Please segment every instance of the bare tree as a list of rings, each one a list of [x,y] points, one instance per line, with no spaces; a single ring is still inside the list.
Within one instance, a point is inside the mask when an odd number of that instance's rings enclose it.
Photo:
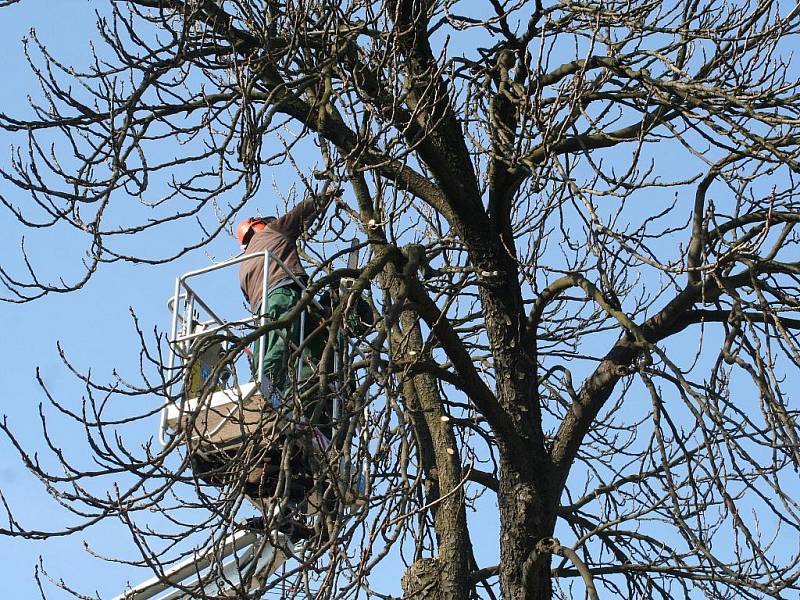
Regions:
[[[402,555],[410,562],[402,583],[408,596],[458,599],[478,596],[537,599],[586,593],[592,597],[792,598],[800,587],[797,403],[791,393],[800,363],[800,281],[798,177],[799,70],[791,52],[800,31],[800,8],[792,1],[619,0],[568,2],[417,0],[129,0],[113,2],[99,19],[95,61],[79,69],[61,64],[35,36],[29,42],[30,63],[41,83],[35,120],[0,114],[0,130],[18,137],[13,159],[1,171],[7,185],[29,192],[24,202],[3,204],[30,227],[71,226],[88,240],[84,275],[72,281],[46,281],[31,260],[24,276],[0,266],[9,302],[80,289],[98,269],[120,260],[159,264],[204,246],[268,193],[261,179],[275,170],[295,168],[298,184],[312,190],[320,177],[340,180],[347,193],[305,247],[320,286],[344,274],[357,276],[353,294],[371,288],[377,320],[362,340],[367,358],[351,362],[359,383],[348,395],[348,416],[368,407],[371,443],[338,448],[370,457],[370,502],[346,519],[332,509],[329,532],[315,537],[302,566],[288,573],[300,595],[313,572],[319,597],[363,597],[376,564]],[[63,416],[83,423],[95,463],[90,468],[54,450],[67,470],[49,474],[19,445],[20,454],[57,500],[82,518],[77,530],[112,517],[126,522],[146,564],[159,573],[174,560],[234,525],[248,468],[221,473],[211,485],[197,478],[180,436],[161,449],[124,447],[124,422],[153,415],[105,418],[106,405],[116,396],[164,395],[176,373],[150,374],[164,358],[143,338],[143,384],[88,382],[87,409],[59,405]],[[500,530],[499,565],[477,564],[468,517],[483,493],[496,494]],[[148,255],[147,237],[165,235],[183,221],[198,231],[164,256]],[[341,267],[345,240],[357,230],[369,246],[369,260],[357,274]],[[40,538],[69,532],[21,530],[10,515],[3,534]],[[86,482],[113,480],[125,472],[125,484],[99,497]],[[258,465],[258,443],[243,448],[232,465]],[[255,331],[235,342],[230,359],[260,333]],[[126,223],[115,216],[125,202]]]

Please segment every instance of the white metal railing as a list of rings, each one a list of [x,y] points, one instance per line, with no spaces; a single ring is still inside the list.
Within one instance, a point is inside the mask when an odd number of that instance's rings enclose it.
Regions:
[[[246,254],[216,264],[189,272],[177,278],[174,293],[167,303],[172,313],[167,364],[167,375],[174,380],[167,393],[161,415],[159,429],[159,441],[166,446],[167,420],[167,408],[175,402],[171,399],[178,397],[180,410],[186,400],[185,394],[179,391],[180,382],[175,376],[191,356],[190,342],[223,332],[238,338],[237,331],[250,326],[263,326],[267,324],[267,313],[269,306],[268,291],[268,274],[271,261],[275,261],[288,278],[304,292],[307,286],[283,262],[268,251]],[[198,277],[245,262],[250,260],[263,260],[262,300],[260,313],[233,320],[225,320],[200,295],[190,282]],[[264,351],[267,333],[259,337],[259,351],[253,371],[254,381],[259,384],[259,389],[265,389],[264,372]],[[305,339],[306,319],[306,310],[300,311],[300,346]],[[198,306],[210,318],[200,321]],[[310,302],[318,308],[323,309],[313,297]],[[303,359],[302,352],[297,361]]]

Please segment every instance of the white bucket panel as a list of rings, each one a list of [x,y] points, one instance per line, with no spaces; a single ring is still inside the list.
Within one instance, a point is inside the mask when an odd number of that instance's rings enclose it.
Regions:
[[[181,405],[174,403],[166,406],[166,424],[172,431],[181,431],[191,427],[190,437],[201,445],[222,446],[241,439],[258,430],[263,431],[265,425],[276,422],[277,414],[274,409],[274,401],[270,394],[268,402],[254,381],[235,388],[217,391],[202,399],[196,398],[186,398]]]

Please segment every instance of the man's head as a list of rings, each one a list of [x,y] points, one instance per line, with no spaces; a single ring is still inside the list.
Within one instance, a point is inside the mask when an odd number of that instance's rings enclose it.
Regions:
[[[239,225],[237,229],[237,238],[243,251],[255,233],[264,229],[268,223],[269,223],[277,219],[273,216],[268,217],[251,217],[243,220]]]

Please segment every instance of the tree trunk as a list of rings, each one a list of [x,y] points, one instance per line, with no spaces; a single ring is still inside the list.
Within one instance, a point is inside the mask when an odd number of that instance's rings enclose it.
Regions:
[[[516,452],[501,452],[498,501],[500,510],[501,531],[500,548],[500,585],[504,598],[519,600],[549,600],[552,596],[552,586],[549,555],[539,555],[534,548],[540,540],[552,536],[555,523],[555,508],[550,496],[546,474],[536,473],[531,461],[524,456],[518,447]]]
[[[439,574],[441,567],[438,560],[429,558],[425,558],[417,561],[411,565],[401,579],[401,586],[403,590],[403,598],[410,600],[449,600],[449,596],[445,597],[442,593],[439,582]]]
[[[461,458],[457,442],[434,377],[428,373],[405,374],[402,386],[405,405],[414,428],[422,465],[426,479],[426,500],[434,517],[438,556],[434,559],[424,558],[417,561],[403,577],[403,587],[408,597],[455,600],[468,600],[471,596],[471,586],[469,582],[471,546],[467,523],[463,488]],[[432,360],[424,349],[424,342],[417,313],[406,309],[401,312],[398,328],[393,332],[397,362],[408,356],[415,356],[423,360]],[[387,286],[395,302],[404,302],[403,284],[393,265],[388,264],[384,272],[387,277]],[[408,589],[418,595],[409,594]]]

